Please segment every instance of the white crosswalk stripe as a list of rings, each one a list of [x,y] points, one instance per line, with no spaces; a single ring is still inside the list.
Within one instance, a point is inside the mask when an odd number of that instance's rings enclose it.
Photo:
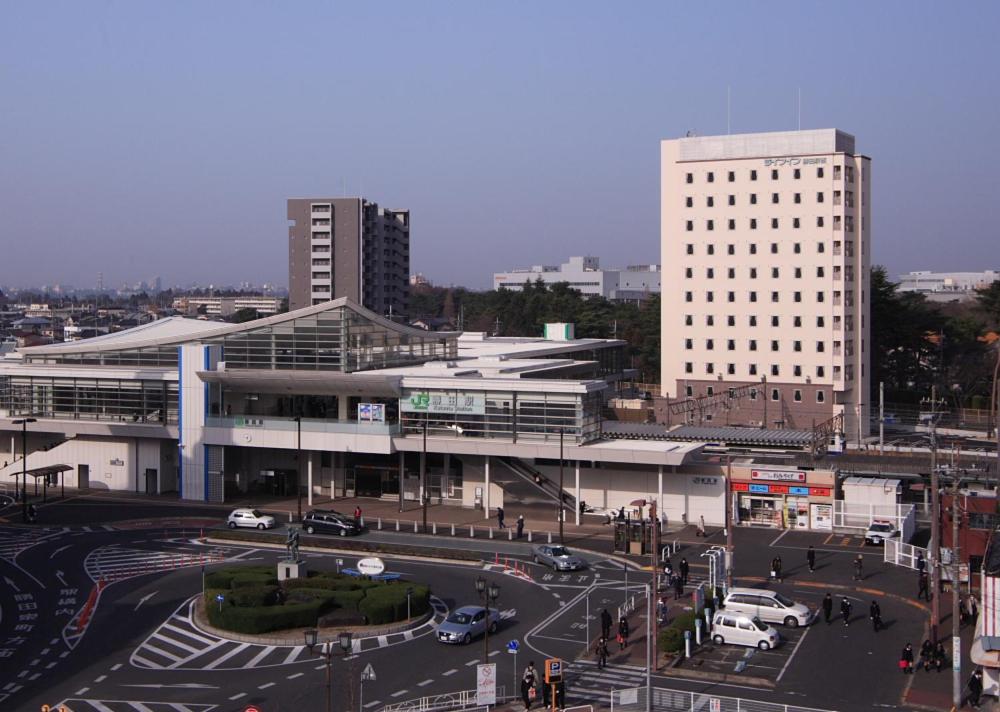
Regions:
[[[174,702],[157,702],[126,700],[110,700],[86,698],[70,698],[62,701],[51,708],[71,712],[211,712],[217,709],[217,705],[209,704]]]
[[[151,634],[132,653],[130,660],[133,667],[162,670],[229,670],[279,666],[311,661],[311,657],[303,645],[284,646],[244,643],[223,639],[198,629],[192,621],[193,600],[183,605]],[[435,611],[431,619],[418,628],[402,633],[353,639],[354,653],[361,653],[406,642],[432,633],[448,612],[447,605],[433,596],[431,601]]]
[[[567,672],[566,688],[567,700],[575,703],[584,701],[609,703],[611,690],[633,687],[645,686],[646,679],[644,670],[637,666],[609,664],[606,668],[598,668],[596,662],[584,660],[574,662]]]

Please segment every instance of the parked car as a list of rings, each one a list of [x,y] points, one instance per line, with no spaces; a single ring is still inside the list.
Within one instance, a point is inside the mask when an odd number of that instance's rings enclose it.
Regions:
[[[807,606],[793,601],[782,594],[772,590],[734,587],[725,598],[723,608],[725,612],[743,614],[766,623],[780,623],[791,628],[811,624],[815,614]]]
[[[451,644],[467,644],[474,638],[485,633],[487,628],[491,634],[497,631],[500,618],[499,612],[490,608],[487,624],[487,612],[485,608],[480,606],[463,606],[454,611],[439,626],[437,630],[437,639],[441,642]]]
[[[550,566],[557,571],[571,571],[586,568],[586,561],[581,557],[572,554],[565,546],[544,544],[533,547],[533,562]]]
[[[274,517],[263,514],[256,509],[248,508],[237,508],[232,511],[227,519],[228,528],[247,527],[261,529],[267,529],[274,528],[276,523]]]
[[[865,533],[865,543],[873,545],[884,545],[886,539],[892,538],[900,536],[900,533],[891,521],[875,520],[870,525],[868,529]]]
[[[765,624],[755,617],[728,611],[720,611],[715,613],[712,624],[712,640],[717,644],[730,644],[756,647],[762,650],[768,650],[776,647],[780,642],[780,636],[774,628]]]
[[[306,513],[302,521],[302,528],[308,534],[335,534],[341,536],[356,535],[361,533],[362,529],[356,524],[354,520],[334,511],[313,510]]]

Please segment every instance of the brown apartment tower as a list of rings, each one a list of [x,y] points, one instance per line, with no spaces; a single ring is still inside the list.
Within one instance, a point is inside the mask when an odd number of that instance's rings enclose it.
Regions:
[[[287,200],[287,215],[289,222],[289,308],[293,310],[345,296],[382,316],[401,318],[407,315],[409,290],[409,210],[387,210],[362,198],[296,198]]]

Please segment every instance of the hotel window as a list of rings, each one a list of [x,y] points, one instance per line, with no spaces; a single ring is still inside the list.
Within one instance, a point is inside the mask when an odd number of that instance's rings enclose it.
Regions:
[[[735,296],[735,292],[729,291],[727,294],[728,302],[732,302],[731,303],[736,301]]]
[[[847,180],[850,184],[854,182],[854,170],[852,166],[846,166],[846,172]]]
[[[685,340],[685,350],[689,350],[693,349],[693,340],[689,338],[688,338],[686,339]]]
[[[779,193],[772,193],[772,203],[774,204],[778,204],[779,202]]]
[[[757,344],[756,340],[751,339],[749,342],[748,346],[750,351],[756,351],[757,349]]]
[[[817,178],[823,178],[824,176],[824,171],[823,167],[818,167],[817,170]]]
[[[734,230],[736,226],[736,223],[735,219],[729,219],[728,222],[728,229],[730,230]]]
[[[729,171],[728,174],[728,181],[730,182],[734,182],[735,180],[735,172],[733,171]]]
[[[842,228],[842,223],[841,216],[833,216],[833,229],[836,231],[840,231]]]
[[[707,247],[707,254],[710,255],[714,255],[714,244],[708,244]]]
[[[757,364],[749,364],[749,375],[753,376],[757,375]],[[756,392],[751,390],[751,400],[756,400]]]
[[[816,369],[816,377],[821,378],[825,377],[825,367],[823,366],[817,366]]]
[[[771,326],[774,327],[779,327],[780,325],[780,317],[775,315],[771,317]]]
[[[825,273],[824,272],[824,267],[822,266],[818,266],[816,272],[817,279],[818,278],[823,278]]]
[[[772,365],[771,368],[771,375],[774,376],[779,376],[780,374],[780,367],[777,365]]]
[[[728,198],[728,205],[733,206],[735,206],[736,202],[736,200],[735,195],[729,195]]]
[[[735,364],[731,363],[730,363],[728,364],[727,365],[727,373],[730,375],[735,375],[735,368],[736,370]]]
[[[750,388],[749,396],[751,401],[755,401],[757,398],[757,390],[756,388],[752,388],[751,390]],[[755,373],[755,367],[751,366],[752,367]]]
[[[709,326],[714,326],[714,316],[712,315],[706,315],[706,325]]]
[[[730,256],[735,254],[735,245],[731,243],[727,245],[727,252]]]
[[[705,366],[705,373],[710,374],[714,373],[714,364],[712,363],[706,363]]]
[[[822,192],[817,192],[817,198],[816,196],[817,203],[823,203],[824,201],[824,193]]]
[[[706,387],[706,395],[709,396],[713,396],[714,394],[714,387],[710,385]]]
[[[733,315],[728,315],[727,320],[727,325],[731,327],[736,325],[735,324],[735,316]]]
[[[751,205],[756,204],[757,204],[757,196],[754,192],[750,194],[750,199],[749,201]]]
[[[735,278],[735,268],[728,268],[727,274],[729,279],[731,279]]]
[[[793,301],[799,304],[802,300],[802,295],[801,291],[795,291],[793,294]]]
[[[818,316],[816,320],[816,326],[819,328],[824,328],[825,324],[825,318],[822,316]]]
[[[772,267],[771,272],[771,276],[776,279],[781,277],[780,276],[780,271],[778,267]]]
[[[800,179],[801,177],[801,173],[800,169],[796,168],[797,169],[794,169],[793,175],[794,179]]]
[[[693,373],[693,362],[685,362],[684,369],[687,374]],[[690,394],[691,386],[687,386],[689,396]]]
[[[800,204],[801,202],[801,193],[795,193],[794,196],[794,203],[796,204]]]
[[[694,227],[693,221],[688,220],[687,222],[686,220],[686,230],[689,231],[693,231]]]
[[[795,316],[793,319],[793,326],[796,327],[801,327],[802,325],[802,321],[801,316]]]
[[[776,352],[780,350],[779,345],[779,341],[777,340],[772,340],[771,343],[771,350],[772,352]]]
[[[821,228],[824,227],[824,220],[823,216],[818,216],[817,219],[817,227]]]
[[[689,184],[693,183],[693,173],[687,173],[686,176],[686,182]]]
[[[802,342],[797,340],[793,342],[793,351],[797,352],[801,352],[802,348],[801,343]]]
[[[825,243],[821,242],[817,243],[817,252],[823,254],[821,253],[825,253]]]
[[[706,199],[707,207],[714,207],[714,197],[709,195]]]
[[[693,324],[693,316],[691,315],[685,315],[685,325],[688,326],[692,326]]]
[[[751,291],[749,294],[749,301],[752,302],[756,302],[757,300],[757,295],[756,291]]]
[[[778,179],[778,175],[779,173],[777,169],[772,169],[771,174],[771,178],[772,180],[776,180]]]
[[[754,256],[757,252],[756,244],[752,242],[749,246],[749,253]]]
[[[731,339],[730,338],[727,342],[727,350],[732,351],[736,350],[735,349],[735,340]]]
[[[757,179],[757,171],[755,170],[751,170],[750,173],[750,180],[752,181],[756,181]]]
[[[771,225],[772,229],[777,229],[779,226],[779,219],[777,218],[772,218],[771,221]]]
[[[750,229],[753,230],[757,229],[757,221],[755,218],[751,218],[750,221]]]
[[[714,220],[709,219],[708,221],[707,219],[706,227],[708,231],[714,230]]]
[[[794,277],[799,280],[802,276],[802,271],[801,267],[798,267],[794,268]]]
[[[840,180],[842,176],[842,167],[838,165],[833,166],[833,180]]]
[[[710,267],[706,269],[706,275],[708,279],[713,279],[714,277],[714,268]]]
[[[686,207],[690,208],[693,207],[693,198],[689,196],[690,197],[686,197]]]
[[[714,182],[714,172],[708,172],[707,175],[707,182],[711,183]]]
[[[714,294],[712,291],[708,291],[707,293],[706,291],[706,301],[711,302],[715,301],[714,300]]]
[[[756,327],[757,325],[757,319],[756,315],[750,315],[748,319],[748,323],[750,327]]]
[[[824,292],[820,291],[821,292],[817,292],[817,302],[824,302],[825,300],[825,296]]]
[[[816,392],[816,402],[819,403],[824,403],[825,401],[825,395],[824,391],[820,390]]]
[[[692,302],[693,300],[693,293],[689,291],[685,291],[685,301],[688,302]]]
[[[687,385],[689,386],[685,386],[685,393],[687,397],[693,397],[693,386]],[[689,373],[693,371],[693,364],[687,364],[688,366],[692,366],[692,368],[688,370]]]
[[[685,278],[689,279],[693,277],[693,268],[689,267],[688,267],[686,268],[685,269]]]
[[[793,389],[793,401],[796,402],[801,402],[802,400],[802,395],[801,390],[797,389]]]
[[[796,377],[801,377],[802,373],[802,369],[801,365],[795,365],[793,368],[793,375]]]
[[[771,396],[772,401],[780,401],[780,393],[779,389],[774,388],[776,389],[772,389]],[[772,373],[773,371],[775,367],[772,367]]]
[[[816,351],[821,353],[826,351],[825,350],[825,342],[821,341],[817,341],[816,344]]]
[[[800,218],[796,217],[794,218],[793,219],[793,228],[800,228]]]
[[[695,254],[694,253],[694,247],[693,243],[689,243],[687,244],[686,245],[686,254],[691,255]]]
[[[706,349],[709,350],[714,350],[714,340],[712,339],[707,339],[706,342]]]

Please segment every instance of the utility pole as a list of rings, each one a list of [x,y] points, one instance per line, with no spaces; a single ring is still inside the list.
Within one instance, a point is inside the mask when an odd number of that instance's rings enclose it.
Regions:
[[[884,452],[884,382],[880,382],[879,385],[879,455],[882,456]]]
[[[726,590],[727,594],[733,586],[734,553],[731,508],[731,483],[732,479],[731,460],[731,455],[727,455],[727,459],[725,485],[725,518],[726,540]]]
[[[427,506],[428,502],[427,481],[427,435],[428,417],[429,413],[425,413],[423,423],[422,444],[422,448],[420,464],[420,492],[422,503],[422,532],[426,533],[427,529]]]
[[[767,414],[767,407],[768,399],[766,374],[762,378],[763,411],[762,429],[767,429],[768,425]]]
[[[936,423],[936,386],[932,386],[931,407],[931,500],[932,507],[931,518],[931,549],[930,553],[931,561],[932,608],[931,613],[931,639],[935,644],[938,640],[938,628],[940,621],[940,571],[941,559],[940,528],[941,520],[939,482],[937,463]]]
[[[961,681],[961,647],[959,610],[960,606],[960,587],[959,524],[960,516],[958,479],[957,473],[953,471],[952,476],[952,552],[951,556],[952,564],[952,626],[953,690],[953,705],[956,710],[961,708],[961,704],[963,688]]]
[[[658,631],[658,621],[657,612],[659,564],[658,559],[660,547],[658,503],[654,500],[650,506],[650,542],[651,586],[650,593],[647,597],[647,649],[646,712],[652,712],[651,675],[657,667],[658,657],[657,643]]]
[[[564,430],[560,425],[559,438],[559,507],[558,511],[559,533],[560,544],[564,544],[564,461]],[[579,507],[579,502],[577,502],[577,507]]]

